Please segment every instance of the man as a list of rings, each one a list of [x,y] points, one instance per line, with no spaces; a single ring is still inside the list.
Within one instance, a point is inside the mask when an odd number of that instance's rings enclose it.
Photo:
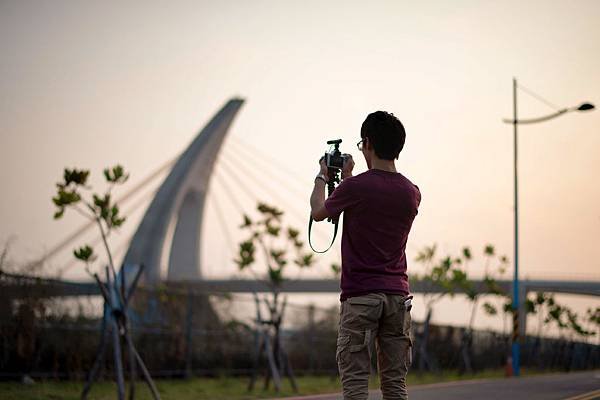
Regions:
[[[354,162],[350,156],[342,171],[342,181],[329,198],[325,201],[325,188],[328,178],[328,169],[323,159],[320,160],[320,173],[316,178],[311,200],[312,217],[317,221],[344,213],[342,243],[341,308],[336,357],[339,368],[345,400],[366,400],[368,396],[368,382],[370,373],[372,341],[375,341],[383,400],[407,399],[406,377],[411,361],[412,342],[410,336],[410,299],[405,250],[407,239],[421,199],[419,188],[396,170],[395,162],[405,143],[405,131],[403,125],[393,114],[377,111],[367,116],[361,127],[361,141],[356,144],[366,160],[368,171],[352,177]]]

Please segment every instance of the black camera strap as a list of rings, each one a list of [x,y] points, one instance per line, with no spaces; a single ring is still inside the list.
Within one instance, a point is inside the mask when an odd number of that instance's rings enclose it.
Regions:
[[[308,239],[310,248],[315,252],[321,254],[327,252],[333,245],[335,241],[337,234],[339,221],[339,217],[330,217],[326,220],[334,224],[334,232],[332,240],[328,248],[323,251],[318,251],[313,248],[311,241],[311,232],[313,220],[312,215],[309,218],[308,235]],[[328,196],[331,196],[335,188],[335,185],[340,183],[340,168],[328,167],[328,173],[329,179],[326,183],[328,192]],[[343,141],[340,139],[336,140],[330,141],[327,142],[335,147],[333,154],[339,157],[341,154],[339,150],[339,144]],[[326,152],[322,159],[327,159],[329,154]]]
[[[308,233],[308,237],[309,245],[313,251],[317,253],[321,253],[321,254],[326,252],[333,246],[335,239],[337,235],[339,220],[340,219],[336,219],[334,223],[334,232],[332,240],[329,246],[326,250],[322,251],[315,250],[311,242],[311,231],[313,220],[312,216],[310,216],[309,221]]]

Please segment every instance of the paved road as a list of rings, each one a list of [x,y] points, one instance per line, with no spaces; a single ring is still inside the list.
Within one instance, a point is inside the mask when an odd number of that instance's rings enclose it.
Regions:
[[[585,400],[600,399],[600,370],[595,371],[565,374],[551,374],[533,377],[502,379],[479,380],[423,385],[409,386],[409,400],[474,400],[479,399],[488,400]],[[326,395],[288,398],[285,400],[342,400],[342,395]],[[382,400],[381,393],[377,391],[372,391],[369,396],[369,400]]]

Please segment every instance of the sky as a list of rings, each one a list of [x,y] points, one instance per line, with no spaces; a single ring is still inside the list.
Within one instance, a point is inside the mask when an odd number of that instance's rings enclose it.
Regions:
[[[423,246],[437,244],[440,256],[459,253],[463,246],[470,246],[480,261],[483,246],[490,243],[513,261],[513,126],[501,122],[512,115],[512,78],[560,108],[576,106],[584,101],[600,104],[600,3],[596,1],[433,1],[419,2],[397,1],[228,1],[150,2],[0,1],[0,180],[2,187],[0,243],[11,240],[11,258],[17,262],[38,258],[82,224],[82,217],[72,212],[59,221],[52,220],[55,186],[65,166],[91,169],[93,186],[102,189],[101,170],[120,162],[130,173],[130,181],[116,193],[122,193],[181,153],[207,122],[233,96],[246,100],[228,135],[211,182],[201,255],[204,277],[226,277],[238,273],[232,261],[236,244],[245,236],[238,228],[242,210],[251,214],[257,199],[282,206],[290,223],[305,232],[312,184],[327,139],[342,138],[342,151],[354,154],[357,174],[367,167],[356,147],[362,123],[367,114],[380,109],[395,113],[407,130],[406,144],[396,168],[420,187],[423,199],[407,247],[409,274],[423,271],[414,258]],[[600,184],[600,112],[570,113],[551,121],[519,127],[520,270],[522,278],[545,279],[600,280]],[[141,194],[123,229],[110,240],[121,256],[163,174]],[[47,274],[62,270],[66,279],[87,279],[81,266],[68,264],[72,258],[69,248],[47,262]],[[517,93],[519,116],[525,118],[550,114],[555,110],[521,90]],[[327,263],[339,258],[339,242],[308,276],[328,276]],[[318,224],[315,240],[319,246],[326,244],[331,226]],[[231,170],[253,188],[252,197],[235,182]],[[74,242],[71,248],[93,240],[94,231]]]

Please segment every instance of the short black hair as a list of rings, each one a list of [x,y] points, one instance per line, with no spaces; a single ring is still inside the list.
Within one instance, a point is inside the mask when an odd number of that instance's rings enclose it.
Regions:
[[[387,160],[393,160],[398,158],[399,154],[403,148],[405,143],[406,135],[404,127],[398,118],[391,113],[383,111],[377,111],[368,115],[361,127],[361,138],[368,138],[374,149],[375,153],[379,158]]]

